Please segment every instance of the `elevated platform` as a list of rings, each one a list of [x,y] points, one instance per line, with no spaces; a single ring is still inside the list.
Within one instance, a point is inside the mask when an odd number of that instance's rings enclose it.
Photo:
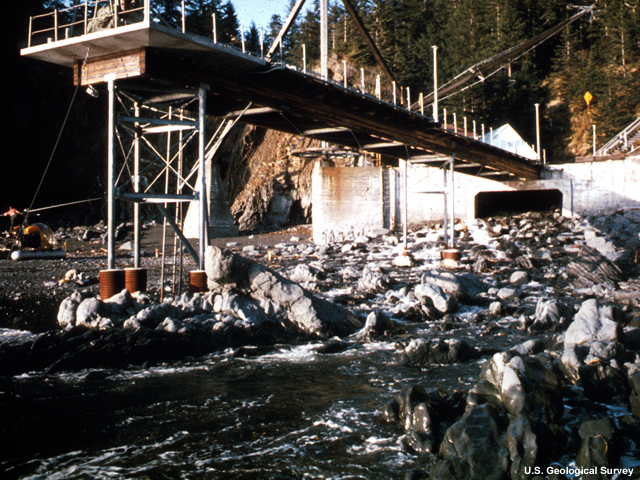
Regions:
[[[22,55],[73,68],[76,83],[82,85],[99,85],[114,77],[119,88],[158,93],[157,102],[182,89],[196,89],[205,83],[209,89],[206,112],[210,116],[235,117],[251,105],[241,118],[243,122],[316,139],[343,146],[436,166],[444,165],[443,155],[456,155],[455,170],[462,173],[487,177],[498,180],[539,179],[542,165],[488,144],[444,129],[430,118],[355,90],[301,71],[294,66],[271,62],[254,55],[246,54],[236,47],[216,43],[212,40],[178,30],[151,20],[147,9],[144,21],[23,48]]]

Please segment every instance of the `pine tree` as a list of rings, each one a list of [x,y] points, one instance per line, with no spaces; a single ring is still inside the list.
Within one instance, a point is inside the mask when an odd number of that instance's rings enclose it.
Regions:
[[[238,40],[239,32],[239,22],[232,1],[228,0],[221,8],[221,17],[218,23],[218,40],[224,43],[231,43],[236,44],[240,41]]]
[[[247,50],[255,53],[260,53],[260,34],[258,29],[252,20],[249,30],[245,34],[245,41]]]

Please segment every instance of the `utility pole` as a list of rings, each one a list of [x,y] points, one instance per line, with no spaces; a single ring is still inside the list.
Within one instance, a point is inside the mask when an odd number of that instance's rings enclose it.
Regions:
[[[434,122],[438,122],[438,94],[437,89],[438,91],[437,67],[437,50],[438,46],[432,46],[433,51],[434,63],[434,71],[433,75],[434,91],[433,115]]]

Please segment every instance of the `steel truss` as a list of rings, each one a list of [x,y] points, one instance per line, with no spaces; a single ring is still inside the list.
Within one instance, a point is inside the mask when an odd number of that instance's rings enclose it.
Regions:
[[[155,204],[200,269],[204,270],[204,251],[208,242],[205,161],[205,119],[206,85],[195,90],[173,89],[138,92],[117,89],[114,79],[108,79],[109,102],[108,169],[108,269],[115,269],[115,200],[119,199],[134,203],[134,267],[140,269],[140,204]],[[195,251],[182,232],[182,202],[199,201],[199,252]],[[193,154],[193,148],[186,150],[197,139],[197,154]],[[164,148],[159,146],[163,143],[159,135],[165,136]],[[168,210],[168,204],[173,204],[173,213]]]

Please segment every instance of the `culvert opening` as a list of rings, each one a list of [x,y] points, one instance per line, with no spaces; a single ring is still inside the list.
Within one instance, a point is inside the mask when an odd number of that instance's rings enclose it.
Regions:
[[[555,189],[553,190],[534,190],[512,191],[480,192],[475,197],[475,218],[482,218],[519,213],[538,211],[546,211],[556,208],[561,208],[562,204],[562,192]]]

